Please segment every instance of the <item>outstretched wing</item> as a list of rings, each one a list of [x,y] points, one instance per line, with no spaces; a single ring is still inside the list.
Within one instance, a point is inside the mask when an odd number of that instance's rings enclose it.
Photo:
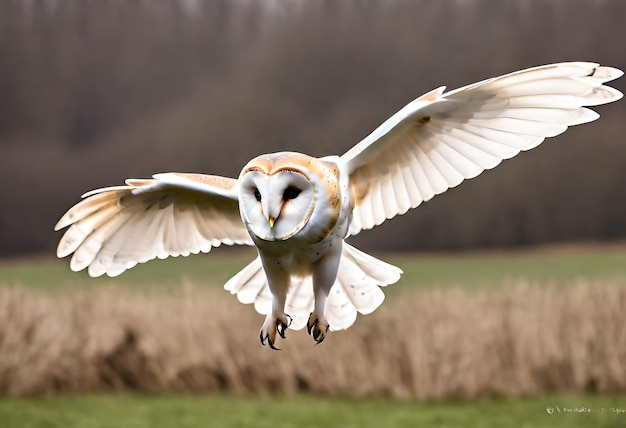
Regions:
[[[74,253],[70,264],[71,270],[78,271],[88,267],[88,274],[94,277],[102,275],[116,276],[135,265],[158,257],[163,258],[209,251],[220,244],[253,244],[239,214],[237,190],[237,180],[228,178],[198,174],[167,173],[154,175],[152,179],[129,179],[125,185],[94,190],[83,195],[83,200],[68,210],[55,226],[55,230],[70,226],[61,239],[57,249],[57,257],[64,257]]]
[[[443,87],[426,94],[410,103],[390,118],[340,158],[342,169],[348,173],[355,205],[349,233],[353,235],[409,210],[460,183],[498,165],[502,161],[539,145],[545,138],[561,134],[570,126],[596,120],[600,115],[583,106],[594,106],[615,101],[623,97],[620,91],[602,84],[624,75],[619,69],[583,62],[572,62],[535,67],[487,80],[445,93]]]

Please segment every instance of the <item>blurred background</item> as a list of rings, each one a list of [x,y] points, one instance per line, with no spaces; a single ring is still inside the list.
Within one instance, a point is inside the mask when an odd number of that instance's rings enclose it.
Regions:
[[[343,153],[406,103],[441,84],[450,89],[526,67],[568,60],[594,61],[624,69],[626,62],[622,45],[626,37],[626,3],[619,0],[561,0],[496,2],[488,0],[409,1],[395,0],[321,1],[183,0],[135,1],[94,0],[3,0],[0,7],[0,257],[52,252],[60,235],[51,231],[56,221],[88,189],[122,183],[126,177],[146,177],[162,171],[202,172],[236,177],[247,160],[262,153],[284,150],[300,151],[317,156]],[[626,149],[623,126],[626,102],[596,108],[602,117],[596,122],[575,128],[434,199],[418,209],[355,239],[357,247],[387,250],[441,250],[520,246],[541,243],[620,240],[626,237]],[[626,90],[626,80],[614,81],[615,88]]]
[[[355,245],[405,270],[399,283],[385,289],[387,300],[375,313],[359,317],[350,330],[333,332],[317,347],[305,331],[288,331],[279,354],[261,346],[257,336],[264,317],[222,290],[223,283],[253,259],[253,249],[158,261],[139,266],[116,278],[89,278],[85,272],[75,273],[53,254],[60,235],[52,230],[57,220],[85,191],[165,171],[198,172],[236,177],[248,159],[263,153],[292,149],[316,156],[344,153],[412,99],[443,84],[451,89],[531,66],[570,60],[594,61],[626,70],[626,3],[622,0],[158,0],[0,0],[0,427],[275,427],[589,427],[624,427],[626,380],[626,143],[624,139],[626,100],[597,108],[601,119],[572,129],[433,199],[409,213],[352,239]],[[626,93],[626,77],[610,83]],[[572,414],[583,407],[591,414]]]

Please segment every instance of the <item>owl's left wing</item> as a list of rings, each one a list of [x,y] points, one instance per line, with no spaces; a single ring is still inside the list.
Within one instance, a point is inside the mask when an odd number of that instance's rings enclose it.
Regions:
[[[589,122],[599,118],[598,114],[583,106],[594,106],[615,101],[623,97],[620,91],[602,84],[622,76],[622,72],[617,69],[584,62],[574,62],[541,66],[508,74],[444,93],[445,86],[432,91],[408,104],[340,158],[341,169],[350,176],[350,186],[355,205],[349,232],[352,235],[380,224],[386,219],[402,214],[467,179],[472,178],[525,150],[537,147],[545,138],[561,134],[569,126]]]
[[[116,276],[135,265],[152,259],[206,252],[221,244],[253,244],[240,217],[238,203],[237,180],[229,178],[199,174],[166,173],[153,175],[153,179],[128,179],[125,185],[94,190],[83,195],[83,200],[68,210],[55,226],[55,231],[70,226],[59,242],[56,256],[64,257],[74,253],[70,263],[71,270],[78,271],[87,268],[89,275],[94,277],[102,275]]]

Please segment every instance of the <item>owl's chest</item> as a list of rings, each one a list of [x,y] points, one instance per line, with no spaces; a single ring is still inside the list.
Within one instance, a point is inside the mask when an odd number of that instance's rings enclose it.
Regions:
[[[260,255],[265,265],[280,269],[296,275],[307,275],[311,273],[311,267],[326,255],[341,249],[343,240],[336,237],[329,237],[315,244],[309,245],[295,245],[295,242],[284,242],[283,245],[271,245],[258,248]]]

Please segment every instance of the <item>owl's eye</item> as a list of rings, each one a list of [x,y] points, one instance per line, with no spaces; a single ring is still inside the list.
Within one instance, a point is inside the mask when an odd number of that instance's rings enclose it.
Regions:
[[[262,197],[260,192],[259,190],[255,188],[254,191],[254,195],[257,201],[261,201]]]
[[[283,200],[285,201],[289,200],[294,199],[301,193],[301,190],[295,187],[291,186],[290,186],[285,189],[285,190],[283,194]]]

